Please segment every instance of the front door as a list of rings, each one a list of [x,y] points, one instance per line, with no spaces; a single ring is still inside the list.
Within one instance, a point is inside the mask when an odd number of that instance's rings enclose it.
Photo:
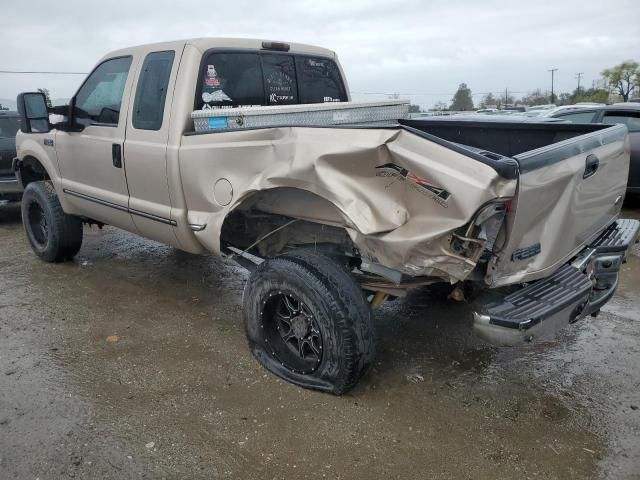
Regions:
[[[130,55],[106,60],[96,67],[87,78],[75,97],[74,121],[85,128],[79,132],[66,132],[58,131],[56,135],[56,150],[62,177],[63,192],[69,204],[77,208],[79,212],[93,219],[131,231],[137,231],[128,209],[129,194],[126,177],[123,152],[129,99],[131,94],[135,63]]]

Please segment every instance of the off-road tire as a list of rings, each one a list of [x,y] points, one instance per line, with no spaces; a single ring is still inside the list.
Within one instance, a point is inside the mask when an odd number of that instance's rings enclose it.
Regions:
[[[376,336],[372,312],[361,288],[344,266],[331,257],[307,251],[302,251],[265,260],[252,274],[245,287],[243,298],[245,327],[248,341],[252,353],[263,366],[276,375],[296,385],[340,395],[350,390],[365,372],[375,357]],[[312,315],[321,337],[320,349],[322,353],[315,368],[297,370],[280,358],[273,342],[269,342],[270,321],[265,317],[270,302],[279,296],[290,295],[298,298]]]
[[[59,201],[51,181],[37,181],[28,184],[23,195],[21,207],[22,222],[28,240],[34,252],[43,260],[49,262],[60,262],[74,257],[81,248],[83,236],[82,222],[78,217],[65,214]]]

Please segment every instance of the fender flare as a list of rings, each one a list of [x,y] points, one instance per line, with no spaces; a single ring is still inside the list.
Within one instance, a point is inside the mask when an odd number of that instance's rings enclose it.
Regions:
[[[43,179],[48,179],[53,181],[55,177],[52,176],[47,166],[36,157],[32,155],[27,155],[22,159],[15,157],[12,162],[12,169],[14,172],[19,183],[22,187],[24,189],[33,179],[24,178],[23,172],[24,166],[33,163],[34,163],[43,169]]]

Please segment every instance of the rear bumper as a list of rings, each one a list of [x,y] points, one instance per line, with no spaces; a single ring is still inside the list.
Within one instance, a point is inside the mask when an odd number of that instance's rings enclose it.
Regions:
[[[584,249],[569,263],[563,266],[550,276],[532,283],[513,293],[503,296],[500,300],[480,306],[474,314],[474,329],[478,336],[495,345],[514,345],[540,338],[550,337],[557,331],[569,323],[598,311],[614,294],[618,284],[620,267],[624,261],[629,247],[636,242],[640,231],[640,221],[622,218],[609,227],[591,244]]]

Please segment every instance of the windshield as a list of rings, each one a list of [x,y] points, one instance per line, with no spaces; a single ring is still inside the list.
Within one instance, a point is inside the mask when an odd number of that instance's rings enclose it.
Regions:
[[[19,128],[18,121],[18,117],[6,117],[4,118],[0,118],[0,138],[11,138],[15,137],[17,132]]]

